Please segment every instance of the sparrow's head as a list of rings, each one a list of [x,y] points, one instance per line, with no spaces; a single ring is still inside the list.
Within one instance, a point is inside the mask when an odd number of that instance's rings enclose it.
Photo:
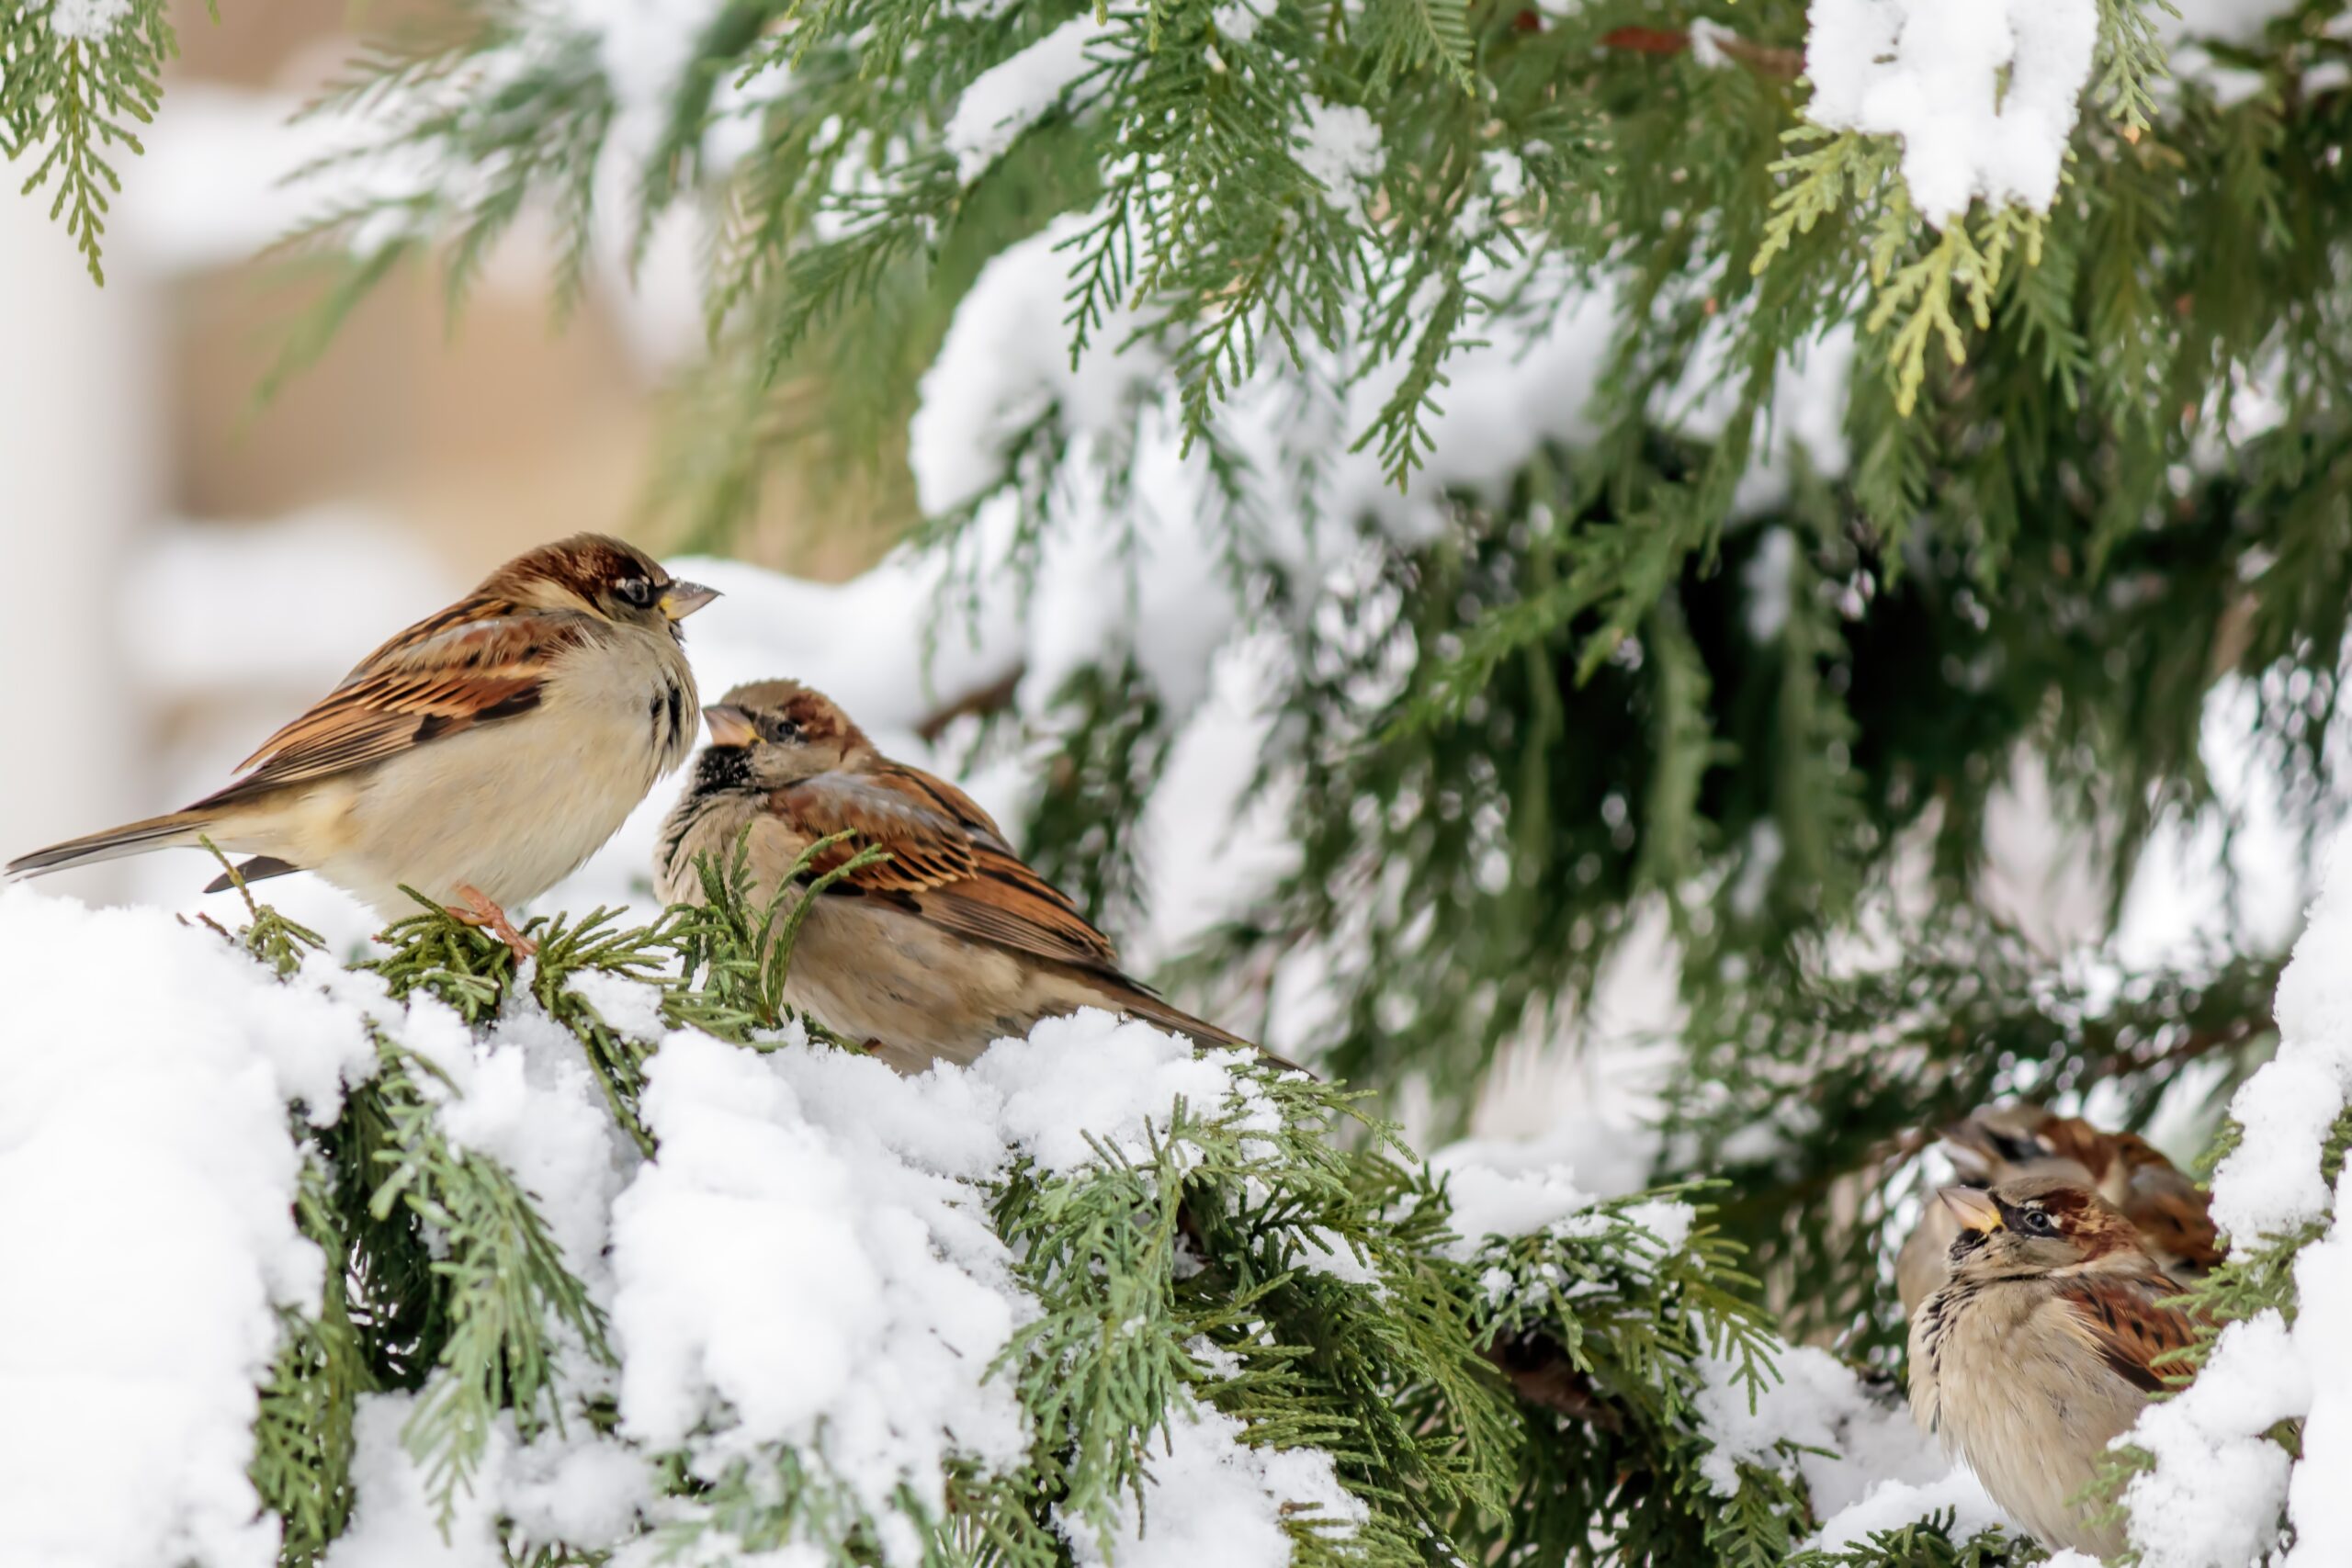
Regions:
[[[2042,1107],[2028,1103],[1990,1106],[1942,1130],[1940,1137],[1962,1183],[1976,1187],[1989,1187],[2027,1176],[2064,1177],[2091,1186],[2111,1158],[2107,1136],[2077,1118],[2059,1118]]]
[[[835,769],[871,746],[863,733],[831,699],[791,680],[774,680],[736,686],[721,701],[704,709],[711,735],[707,764],[741,780],[737,787],[773,789]]]
[[[1937,1196],[1962,1227],[1949,1253],[1954,1276],[1962,1280],[2012,1279],[2084,1270],[2154,1271],[2131,1221],[2088,1188],[2060,1177],[2028,1177],[1982,1190],[1965,1187],[1944,1188]]]
[[[719,595],[716,590],[675,579],[655,560],[624,541],[600,535],[582,534],[536,548],[502,566],[481,587],[531,608],[584,611],[615,624],[679,633],[676,624]]]

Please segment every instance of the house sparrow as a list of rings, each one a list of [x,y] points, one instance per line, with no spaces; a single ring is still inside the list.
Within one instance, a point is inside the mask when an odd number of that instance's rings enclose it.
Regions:
[[[2061,1118],[2039,1105],[1991,1106],[1943,1131],[1941,1138],[1963,1185],[1983,1188],[2030,1176],[2059,1176],[2090,1189],[2125,1214],[2138,1231],[2142,1247],[2183,1287],[2203,1278],[2223,1257],[2209,1212],[2210,1197],[2141,1135],[2103,1132],[2077,1117]],[[1896,1282],[1906,1317],[1944,1280],[1948,1253],[1959,1228],[1948,1207],[1931,1202],[1897,1256]]]
[[[238,769],[245,776],[185,809],[33,852],[8,863],[10,876],[25,876],[208,839],[223,851],[254,855],[239,869],[246,881],[311,869],[392,918],[414,911],[403,883],[501,936],[521,957],[532,949],[509,922],[503,907],[544,892],[604,843],[660,777],[684,759],[694,740],[695,685],[676,623],[717,596],[715,591],[678,581],[632,546],[602,536],[582,535],[534,549],[502,566],[462,601],[401,632],[361,661],[333,692],[272,737]]]
[[[1938,1195],[1956,1224],[1948,1280],[1929,1295],[1910,1322],[1909,1390],[1915,1420],[1968,1462],[1995,1501],[2047,1545],[2110,1556],[2126,1544],[2119,1525],[2093,1526],[2077,1498],[2096,1477],[2109,1440],[2127,1428],[2166,1380],[2150,1362],[2191,1342],[2195,1328],[2187,1314],[2158,1303],[2180,1290],[2143,1248],[2131,1221],[2093,1191],[2060,1178],[2034,1176],[1984,1190],[1951,1186]]]
[[[1024,1036],[1039,1020],[1090,1006],[1129,1014],[1211,1045],[1246,1045],[1233,1034],[1174,1009],[1120,970],[1112,943],[1013,852],[989,816],[956,786],[885,757],[832,701],[789,680],[741,685],[706,712],[712,736],[660,836],[656,870],[660,896],[675,904],[705,901],[696,859],[707,854],[723,866],[744,842],[755,897],[772,899],[795,860],[815,841],[848,829],[854,837],[816,857],[806,877],[834,870],[870,846],[888,855],[828,886],[798,930],[786,982],[785,999],[901,1071],[918,1071],[936,1061],[970,1062],[1000,1036]]]

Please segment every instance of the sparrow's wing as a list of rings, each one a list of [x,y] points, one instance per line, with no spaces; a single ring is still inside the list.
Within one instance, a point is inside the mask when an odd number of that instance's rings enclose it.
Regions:
[[[2058,1293],[2067,1328],[2082,1337],[2117,1374],[2148,1393],[2161,1392],[2188,1369],[2170,1366],[2160,1370],[2151,1364],[2160,1356],[2188,1347],[2196,1337],[2193,1321],[2180,1311],[2156,1304],[2160,1299],[2177,1294],[2178,1287],[2161,1276],[2083,1274],[2062,1280]]]
[[[850,872],[835,890],[897,896],[941,928],[1015,951],[1115,973],[1116,956],[1110,942],[1086,920],[1069,898],[1022,862],[1003,840],[993,822],[958,789],[911,768],[888,764],[865,771],[828,773],[779,789],[772,797],[771,808],[812,841],[845,830],[855,836],[820,857],[815,870],[837,869],[865,847],[881,847],[890,858]]]
[[[362,661],[331,694],[274,735],[239,767],[245,776],[198,804],[199,808],[228,805],[281,787],[345,772],[436,739],[527,712],[537,705],[555,656],[585,639],[586,617],[522,612],[503,600],[476,595],[404,631]]]
[[[2224,1256],[2210,1210],[2210,1195],[2196,1189],[2186,1176],[2168,1166],[2160,1170],[2151,1169],[2136,1173],[2124,1206],[2125,1213],[2150,1245],[2201,1271],[2218,1267]]]

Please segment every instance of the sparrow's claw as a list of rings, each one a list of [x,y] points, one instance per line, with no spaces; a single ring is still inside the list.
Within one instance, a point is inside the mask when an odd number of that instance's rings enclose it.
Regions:
[[[463,905],[448,907],[448,914],[465,924],[485,929],[508,947],[518,965],[537,953],[537,944],[514,927],[503,908],[471,885],[461,885],[456,889]]]

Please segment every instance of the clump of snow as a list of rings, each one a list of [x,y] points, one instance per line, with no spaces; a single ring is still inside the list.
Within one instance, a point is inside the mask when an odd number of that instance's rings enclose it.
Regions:
[[[1366,1507],[1340,1484],[1329,1455],[1316,1449],[1270,1450],[1245,1445],[1239,1421],[1205,1405],[1171,1415],[1165,1452],[1154,1453],[1141,1498],[1122,1493],[1107,1538],[1066,1514],[1056,1517],[1077,1562],[1088,1568],[1282,1568],[1293,1561],[1292,1543],[1283,1527],[1284,1517],[1303,1514],[1351,1530],[1368,1517]]]
[[[316,1309],[323,1272],[320,1252],[296,1231],[291,1212],[300,1157],[288,1129],[287,1105],[300,1100],[315,1121],[334,1118],[345,1083],[368,1073],[374,1055],[359,1014],[307,971],[284,983],[208,932],[147,909],[92,910],[18,886],[0,890],[0,1255],[15,1260],[0,1278],[0,1562],[132,1567],[196,1560],[216,1568],[276,1562],[275,1527],[254,1520],[258,1502],[248,1476],[256,1389],[277,1348],[278,1308]]]
[[[1245,43],[1253,39],[1260,25],[1272,8],[1269,0],[1225,0],[1212,14],[1213,23],[1219,34],[1236,42]]]
[[[2294,1528],[2296,1541],[2282,1561],[2292,1568],[2344,1561],[2352,1545],[2352,1513],[2340,1483],[2352,1450],[2352,1363],[2342,1331],[2352,1303],[2352,1172],[2331,1190],[2320,1174],[2326,1133],[2352,1098],[2352,838],[2341,838],[2277,994],[2280,1049],[2241,1089],[2231,1106],[2245,1138],[2214,1173],[2212,1211],[2239,1259],[2317,1224],[2328,1228],[2295,1256],[2296,1320],[2271,1310],[2225,1325],[2196,1381],[2179,1394],[2150,1406],[2122,1439],[2154,1456],[2154,1467],[2134,1476],[2125,1492],[2132,1540],[2148,1568],[2236,1568],[2272,1548],[2282,1506]],[[2280,1421],[2303,1420],[2306,1455],[2291,1471],[2287,1451],[2265,1436]]]
[[[1643,1185],[1657,1152],[1656,1134],[1646,1130],[1622,1132],[1584,1118],[1556,1128],[1544,1137],[1525,1140],[1474,1139],[1451,1144],[1429,1157],[1430,1170],[1445,1179],[1456,1241],[1449,1245],[1448,1254],[1464,1262],[1476,1256],[1489,1237],[1518,1237],[1548,1231],[1559,1235],[1589,1235],[1598,1222],[1592,1212],[1598,1203],[1633,1192]],[[1624,1217],[1648,1230],[1668,1252],[1680,1247],[1688,1239],[1696,1214],[1686,1204],[1657,1199],[1628,1207]]]
[[[2046,210],[2054,197],[2080,95],[2093,64],[2099,22],[2095,0],[1987,0],[1954,6],[1938,0],[1812,0],[1805,67],[1815,90],[1808,113],[1824,127],[1901,137],[1903,173],[1916,208],[1939,227],[1962,215],[1975,196]]]
[[[1379,177],[1385,164],[1385,150],[1378,129],[1366,111],[1354,106],[1329,105],[1309,94],[1306,100],[1306,116],[1296,154],[1299,164],[1323,186],[1326,201],[1344,211],[1361,214],[1365,188]]]
[[[1996,1526],[2017,1531],[2018,1528],[1991,1499],[1972,1472],[1962,1466],[1924,1483],[1884,1478],[1870,1487],[1860,1498],[1826,1518],[1818,1533],[1804,1544],[1807,1550],[1833,1551],[1865,1543],[1872,1534],[1894,1529],[1949,1511],[1952,1517],[1950,1538],[1958,1542]]]
[[[414,1413],[416,1395],[403,1392],[362,1395],[356,1416],[352,1472],[356,1496],[352,1520],[326,1554],[325,1568],[506,1568],[512,1560],[502,1544],[500,1520],[509,1520],[525,1538],[537,1542],[605,1542],[626,1539],[653,1507],[657,1475],[646,1456],[595,1435],[583,1419],[521,1444],[508,1416],[491,1431],[473,1484],[450,1494],[446,1521],[441,1499],[404,1443],[402,1433]]]
[[[979,75],[964,92],[944,131],[944,147],[956,157],[959,178],[968,185],[988,168],[1025,130],[1050,109],[1090,71],[1087,46],[1111,30],[1089,9]]]
[[[2352,836],[2336,844],[2329,875],[2279,983],[2275,1012],[2281,1042],[2277,1055],[2240,1089],[2230,1111],[2245,1130],[2244,1141],[2217,1168],[2213,1184],[2213,1219],[2241,1254],[2267,1236],[2290,1233],[2329,1213],[2330,1193],[2320,1170],[2319,1153],[2327,1130],[2352,1094]]]
[[[1196,1052],[1191,1043],[1148,1025],[1087,1010],[1072,1016],[1040,1021],[1027,1040],[1001,1040],[971,1067],[976,1082],[1001,1095],[1001,1123],[1011,1145],[1050,1174],[1069,1175],[1101,1163],[1098,1146],[1124,1162],[1146,1161],[1154,1130],[1166,1128],[1180,1100],[1193,1117],[1212,1116],[1241,1129],[1270,1134],[1281,1128],[1279,1112],[1259,1086],[1231,1070],[1250,1058],[1240,1051]]]
[[[2226,1326],[2198,1381],[2176,1397],[2149,1406],[2128,1438],[2155,1457],[2155,1468],[2134,1477],[2125,1493],[2132,1540],[2149,1568],[2251,1564],[2269,1543],[2288,1481],[2288,1455],[2261,1436],[2272,1424],[2307,1409],[2311,1393],[2284,1319],[2273,1311]]]
[[[578,1040],[526,997],[514,1000],[485,1034],[477,1039],[451,1010],[427,995],[413,996],[402,1042],[440,1071],[447,1082],[426,1076],[419,1087],[438,1103],[437,1125],[453,1148],[481,1153],[503,1165],[535,1199],[569,1270],[601,1305],[610,1295],[610,1275],[605,1257],[610,1209],[639,1157],[634,1145],[613,1122],[597,1078]]]
[[[1825,1537],[1838,1528],[1838,1516],[1892,1481],[1919,1489],[1934,1483],[1939,1491],[1951,1467],[1900,1402],[1873,1399],[1852,1370],[1817,1347],[1786,1346],[1774,1352],[1775,1377],[1758,1393],[1741,1381],[1736,1361],[1708,1356],[1701,1363],[1703,1382],[1694,1400],[1701,1429],[1713,1450],[1701,1461],[1701,1473],[1718,1495],[1734,1496],[1740,1488],[1737,1466],[1744,1462],[1770,1470],[1794,1469],[1805,1483],[1815,1514],[1830,1522]],[[1889,1495],[1876,1505],[1882,1513],[1896,1511],[1898,1495]],[[1827,1451],[1784,1452],[1783,1447]]]
[[[2302,1460],[2289,1481],[2288,1509],[2296,1529],[2296,1543],[2288,1560],[2290,1568],[2352,1561],[2352,1506],[2347,1506],[2342,1480],[2352,1475],[2352,1338],[2344,1331],[2352,1322],[2352,1228],[2342,1216],[2352,1213],[2352,1169],[2339,1180],[2335,1211],[2338,1217],[2329,1237],[2304,1249],[2294,1265],[2299,1305],[2294,1347],[2309,1382],[2311,1396],[2302,1433]]]
[[[130,9],[130,0],[54,0],[47,15],[47,24],[51,33],[62,39],[89,40],[99,39],[111,33]]]
[[[962,1115],[972,1101],[939,1086],[948,1074],[902,1080],[873,1061],[825,1061],[804,1045],[761,1055],[684,1031],[670,1036],[650,1066],[641,1111],[661,1148],[613,1208],[614,1335],[623,1359],[619,1401],[625,1432],[656,1450],[691,1447],[697,1471],[712,1478],[770,1444],[813,1453],[874,1518],[888,1516],[902,1487],[933,1509],[944,1505],[946,1464],[960,1453],[996,1470],[1017,1464],[1028,1447],[1026,1426],[1009,1382],[987,1376],[1023,1312],[1009,1254],[989,1227],[979,1190],[910,1161],[860,1121],[860,1101],[882,1101],[888,1117]],[[842,1077],[844,1066],[860,1069],[857,1095],[797,1093],[799,1080]]]

